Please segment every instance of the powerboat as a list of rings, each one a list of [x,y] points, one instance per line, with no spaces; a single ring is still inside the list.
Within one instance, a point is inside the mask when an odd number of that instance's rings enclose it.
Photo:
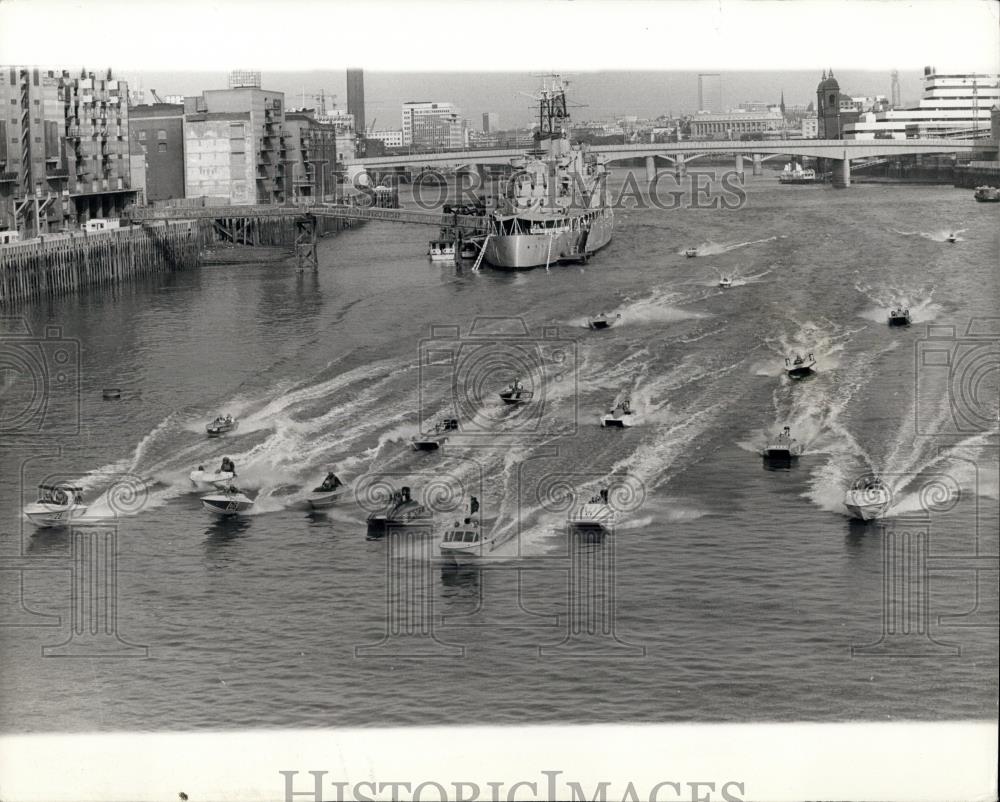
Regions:
[[[898,309],[891,310],[888,319],[888,325],[893,326],[908,326],[911,322],[911,318],[909,309],[897,308]]]
[[[438,450],[447,440],[447,433],[459,430],[458,419],[454,418],[446,418],[437,422],[431,431],[422,436],[416,436],[411,439],[411,443],[414,450],[421,451]]]
[[[816,363],[813,354],[809,353],[807,357],[797,354],[793,358],[785,357],[785,369],[788,376],[794,379],[801,379],[813,374]]]
[[[383,511],[371,513],[367,519],[368,537],[377,537],[386,534],[390,527],[404,527],[427,526],[433,522],[433,512],[422,504],[412,499],[410,488],[406,486],[394,492],[388,505]]]
[[[689,258],[693,258],[698,256],[698,252],[697,248],[688,248],[685,252],[685,256]]]
[[[469,514],[461,521],[456,521],[450,526],[446,528],[438,545],[442,558],[458,565],[472,563],[489,554],[499,542],[497,538],[487,535],[483,527],[483,523],[478,515],[479,505],[476,497],[471,498]]]
[[[724,276],[719,279],[718,286],[722,288],[731,288],[733,285],[733,278]]]
[[[216,437],[221,436],[237,429],[239,424],[237,420],[228,414],[224,416],[219,416],[211,423],[206,426],[206,430],[209,437]]]
[[[506,404],[515,405],[527,403],[531,401],[533,397],[533,391],[525,389],[518,379],[515,379],[506,389],[499,394],[501,400]]]
[[[329,472],[321,485],[314,488],[307,496],[308,503],[314,509],[324,509],[332,506],[345,497],[348,493],[349,489],[333,472]]]
[[[621,317],[619,313],[612,317],[605,313],[600,313],[588,319],[588,325],[591,330],[600,330],[607,329],[614,325]]]
[[[762,456],[769,461],[782,462],[789,462],[802,454],[803,450],[802,444],[790,435],[790,427],[785,426],[781,432],[768,442],[762,452]]]
[[[608,503],[608,489],[602,489],[585,504],[570,510],[567,520],[570,529],[583,534],[602,535],[611,532],[618,521],[618,514]]]
[[[951,233],[947,236],[946,241],[950,243],[954,243],[957,242],[957,238],[956,234],[952,233]]]
[[[254,506],[254,501],[233,485],[228,485],[220,482],[216,492],[205,496],[200,499],[205,510],[220,517],[232,517],[247,513]]]
[[[456,254],[455,243],[441,240],[431,240],[429,244],[428,254],[431,261],[446,262],[454,262]]]
[[[630,396],[626,395],[609,412],[601,417],[601,426],[607,428],[624,428],[634,426],[636,417],[632,408]]]
[[[227,483],[235,477],[235,473],[230,471],[219,471],[209,472],[202,466],[189,474],[189,478],[196,489],[201,490],[212,489],[218,485]]]
[[[846,494],[844,503],[847,510],[853,517],[866,521],[882,517],[891,503],[891,493],[889,489],[879,477],[874,475],[870,475],[860,478]]]
[[[88,511],[88,505],[83,503],[82,488],[77,486],[59,483],[57,484],[39,484],[38,489],[38,499],[33,503],[26,505],[23,510],[24,516],[38,528],[67,526],[75,523]]]

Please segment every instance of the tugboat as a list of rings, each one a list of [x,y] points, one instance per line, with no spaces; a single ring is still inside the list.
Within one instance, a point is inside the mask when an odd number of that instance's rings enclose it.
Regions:
[[[601,536],[610,532],[618,521],[618,515],[608,502],[608,492],[606,488],[601,490],[591,498],[589,502],[570,511],[567,521],[570,529],[582,534]]]
[[[425,436],[416,436],[411,439],[412,449],[419,451],[425,451],[436,450],[442,446],[447,440],[447,433],[459,430],[458,419],[454,418],[446,418],[437,422],[432,430]]]
[[[785,426],[781,433],[777,434],[765,447],[762,452],[764,459],[772,463],[789,463],[800,456],[803,451],[803,445],[790,435],[790,426]]]
[[[308,504],[314,509],[325,509],[331,507],[346,496],[349,489],[333,472],[329,472],[320,486],[315,487],[307,497]]]
[[[724,276],[719,279],[718,286],[722,288],[731,288],[733,285],[733,278],[731,277]]]
[[[588,325],[591,330],[602,330],[607,329],[614,325],[621,317],[620,313],[612,317],[605,313],[601,313],[588,318]]]
[[[234,485],[224,483],[220,483],[217,488],[217,492],[200,498],[205,510],[220,517],[227,518],[241,515],[252,509],[254,502]]]
[[[533,397],[533,391],[525,389],[516,377],[513,382],[503,391],[499,394],[500,398],[505,404],[516,405],[527,403],[531,401]]]
[[[698,256],[698,252],[697,248],[692,247],[685,250],[685,256],[689,258],[693,258]]]
[[[88,506],[83,502],[82,487],[60,483],[58,484],[39,484],[38,489],[38,497],[37,501],[24,507],[23,512],[26,518],[38,528],[67,526],[74,524],[87,512]]]
[[[635,422],[635,415],[631,405],[630,396],[626,394],[609,412],[601,417],[601,426],[607,428],[624,428],[633,426]]]
[[[238,420],[234,419],[232,415],[228,414],[224,416],[219,416],[211,423],[206,426],[206,430],[209,437],[218,437],[237,429],[239,424]]]
[[[890,311],[888,322],[888,326],[909,326],[911,323],[911,318],[909,309],[903,309],[901,307]]]
[[[847,510],[853,517],[866,521],[882,517],[889,506],[891,499],[891,493],[889,489],[876,474],[860,478],[846,494],[844,503]]]
[[[816,362],[812,353],[810,353],[805,358],[798,353],[792,358],[785,357],[785,367],[787,375],[793,379],[801,379],[813,374]]]
[[[484,530],[479,514],[479,501],[473,495],[470,500],[469,514],[461,521],[456,521],[445,530],[438,545],[442,558],[457,565],[474,563],[492,551],[498,543],[497,538],[488,536]]]
[[[456,253],[455,243],[442,240],[430,240],[428,254],[432,262],[454,262]]]
[[[384,536],[390,527],[398,527],[429,526],[433,520],[433,513],[423,505],[411,498],[411,492],[409,486],[404,486],[399,491],[395,491],[386,509],[380,512],[371,513],[367,519],[367,533],[370,538]]]

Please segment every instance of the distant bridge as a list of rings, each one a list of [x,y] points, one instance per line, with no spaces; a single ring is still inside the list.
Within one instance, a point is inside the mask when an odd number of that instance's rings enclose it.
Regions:
[[[834,181],[835,185],[846,186],[850,185],[850,160],[909,155],[960,154],[984,158],[996,154],[997,144],[981,139],[915,139],[830,140],[805,139],[748,141],[688,141],[676,143],[651,143],[592,146],[589,151],[605,156],[612,163],[637,158],[644,158],[647,175],[650,180],[656,172],[656,159],[661,158],[673,164],[678,172],[683,172],[687,164],[700,157],[715,153],[730,154],[734,156],[736,170],[742,172],[744,155],[752,157],[755,174],[760,174],[762,161],[784,155],[830,159],[839,162]],[[511,159],[525,155],[522,149],[468,150],[437,153],[421,153],[353,159],[345,163],[351,177],[371,169],[380,169],[407,166],[434,166],[459,168],[497,164],[509,164]]]

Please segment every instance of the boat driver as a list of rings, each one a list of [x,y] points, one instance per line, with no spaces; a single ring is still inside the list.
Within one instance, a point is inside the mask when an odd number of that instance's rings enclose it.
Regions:
[[[219,471],[220,473],[231,472],[234,478],[237,476],[234,462],[228,457],[224,457],[221,465]]]

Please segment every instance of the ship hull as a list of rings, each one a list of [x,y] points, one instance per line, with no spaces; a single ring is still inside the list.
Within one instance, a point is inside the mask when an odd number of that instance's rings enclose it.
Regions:
[[[492,235],[486,243],[484,260],[493,267],[509,269],[528,269],[565,262],[580,261],[606,246],[612,240],[614,221],[611,215],[594,220],[589,230],[585,245],[581,248],[584,232],[578,231],[561,232],[551,237],[543,234]]]

